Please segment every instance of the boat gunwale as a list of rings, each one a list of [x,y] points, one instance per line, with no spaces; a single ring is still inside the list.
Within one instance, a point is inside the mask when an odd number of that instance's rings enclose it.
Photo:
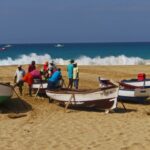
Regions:
[[[61,94],[90,94],[96,92],[103,91],[115,88],[118,88],[118,86],[114,85],[113,86],[100,88],[94,89],[86,89],[74,90],[76,89],[73,90],[65,88],[61,89],[53,90],[46,90],[46,93],[50,93]]]
[[[0,82],[0,85],[3,85],[11,88],[13,87],[9,84],[11,83],[4,83]]]
[[[111,98],[106,98],[100,99],[86,100],[82,101],[84,100],[72,100],[69,102],[80,103],[93,102],[93,103],[99,101],[110,101],[116,98],[117,97],[113,97]],[[52,99],[56,101],[65,103],[69,101],[70,100],[66,101],[57,99]]]
[[[122,86],[126,89],[130,90],[131,89],[135,90],[137,88],[145,88],[146,86],[138,86],[131,85],[127,83],[121,82],[119,82],[119,85]],[[147,87],[147,88],[150,87],[150,86],[148,86]]]
[[[121,80],[121,82],[129,83],[130,81],[130,83],[137,82],[138,83],[143,82],[150,81],[150,79],[141,80],[135,79],[130,79],[128,80]]]

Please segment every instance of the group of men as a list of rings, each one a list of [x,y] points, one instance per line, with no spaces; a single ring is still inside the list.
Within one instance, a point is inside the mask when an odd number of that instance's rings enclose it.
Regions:
[[[48,85],[47,89],[55,89],[59,87],[60,85],[60,81],[62,78],[61,69],[57,67],[53,61],[49,64],[48,62],[45,62],[42,69],[39,72],[36,68],[36,65],[35,61],[32,61],[30,65],[28,67],[27,74],[20,64],[18,67],[16,71],[14,80],[15,84],[14,87],[18,86],[20,94],[21,96],[23,91],[23,86],[24,82],[27,82],[29,87],[29,95],[32,96],[32,84],[37,80],[42,81],[43,79],[47,81]],[[68,88],[72,88],[74,83],[75,90],[76,89],[78,89],[79,75],[79,71],[76,63],[74,63],[74,60],[71,60],[69,65],[67,67],[68,76],[69,80]]]
[[[23,91],[23,90],[22,86],[23,87],[24,82],[27,82],[29,86],[29,93],[30,97],[32,95],[32,91],[33,77],[32,73],[36,70],[35,61],[32,61],[28,68],[27,74],[25,71],[22,67],[22,65],[18,65],[18,67],[15,73],[14,82],[15,83],[14,87],[18,86],[20,94],[21,96]]]

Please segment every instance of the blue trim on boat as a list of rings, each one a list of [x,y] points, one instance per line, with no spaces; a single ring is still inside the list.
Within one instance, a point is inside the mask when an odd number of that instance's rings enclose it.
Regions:
[[[118,100],[121,100],[130,102],[134,101],[132,102],[141,102],[145,101],[148,97],[132,97],[122,96],[118,96]]]
[[[143,82],[150,81],[150,79],[146,79],[142,81],[140,81],[137,79],[131,79],[129,80],[123,80],[120,82],[127,82],[125,83],[130,82]]]

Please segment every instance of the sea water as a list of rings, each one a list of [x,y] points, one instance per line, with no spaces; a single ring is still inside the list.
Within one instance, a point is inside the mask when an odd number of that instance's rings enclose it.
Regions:
[[[37,64],[41,64],[45,62],[45,61],[49,61],[49,62],[53,60],[56,64],[61,65],[66,65],[69,61],[71,59],[75,59],[76,62],[80,65],[131,65],[146,64],[150,64],[150,43],[148,42],[139,42],[135,43],[63,43],[37,44],[0,44],[0,65],[9,65],[24,64],[28,64],[33,60],[35,60]]]

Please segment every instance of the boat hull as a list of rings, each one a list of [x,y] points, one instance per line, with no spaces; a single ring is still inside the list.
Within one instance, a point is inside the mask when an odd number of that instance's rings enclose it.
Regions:
[[[47,96],[54,100],[55,100],[61,103],[67,104],[69,101],[71,105],[82,105],[92,107],[98,107],[102,109],[112,109],[116,108],[117,100],[118,91],[118,87],[111,88],[110,86],[110,88],[98,89],[94,91],[90,91],[86,90],[80,91],[70,90],[72,91],[67,90],[63,90],[63,89],[58,91],[54,91],[46,90],[46,92]]]
[[[46,89],[48,85],[48,83],[33,83],[32,86],[33,89],[40,89],[38,88],[42,89]]]
[[[128,101],[141,102],[148,98],[150,95],[150,88],[137,88],[135,89],[119,89],[118,98],[118,99]]]
[[[13,95],[13,91],[11,87],[9,85],[0,83],[0,103],[2,103],[7,100]]]

